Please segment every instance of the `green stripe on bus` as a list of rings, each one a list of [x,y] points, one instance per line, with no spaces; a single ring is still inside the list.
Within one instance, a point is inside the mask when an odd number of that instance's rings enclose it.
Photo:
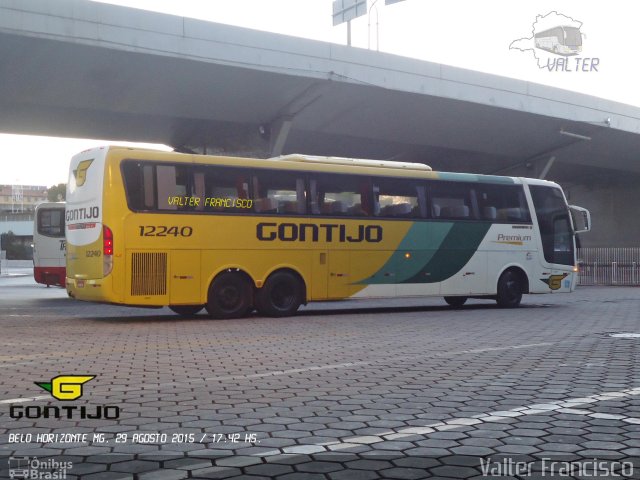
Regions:
[[[455,223],[443,241],[442,246],[420,272],[403,283],[432,283],[444,281],[459,272],[462,268],[471,258],[486,235],[491,226],[491,222],[461,222]]]
[[[412,226],[396,250],[385,264],[372,276],[357,283],[360,284],[434,283],[444,281],[457,273],[466,264],[476,251],[491,226],[491,222],[420,222]]]
[[[395,251],[386,262],[374,275],[357,283],[360,284],[377,284],[404,283],[419,273],[423,267],[427,265],[439,248],[454,224],[453,222],[418,222],[413,224]],[[408,253],[409,258],[405,257]]]

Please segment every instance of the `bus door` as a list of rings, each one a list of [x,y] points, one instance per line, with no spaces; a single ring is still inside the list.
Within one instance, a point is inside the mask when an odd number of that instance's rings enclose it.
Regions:
[[[575,241],[568,207],[562,191],[558,188],[546,186],[529,185],[538,222],[545,264],[543,264],[544,274],[550,275],[543,281],[549,285],[550,291],[570,291],[572,284],[572,270],[575,265]]]

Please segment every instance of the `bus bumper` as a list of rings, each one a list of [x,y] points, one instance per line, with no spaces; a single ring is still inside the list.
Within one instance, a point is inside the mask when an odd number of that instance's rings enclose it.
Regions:
[[[111,291],[111,278],[109,277],[98,279],[79,279],[67,277],[65,281],[68,295],[72,298],[85,301],[89,301],[113,303],[117,303],[116,299],[106,295],[105,292]]]

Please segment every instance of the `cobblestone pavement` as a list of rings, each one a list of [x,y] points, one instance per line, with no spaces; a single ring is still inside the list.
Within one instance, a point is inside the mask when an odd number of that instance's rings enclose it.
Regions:
[[[612,334],[640,333],[640,290],[636,288],[581,288],[572,295],[526,296],[521,309],[496,309],[494,302],[472,301],[459,311],[447,307],[441,299],[381,300],[309,305],[295,318],[271,319],[256,316],[243,320],[215,321],[202,316],[182,320],[166,309],[148,310],[89,304],[69,300],[62,289],[38,287],[27,277],[0,279],[0,478],[32,472],[66,474],[66,478],[98,479],[265,478],[292,479],[338,479],[506,478],[640,478],[640,338]],[[83,386],[83,398],[60,402],[33,382],[47,382],[60,375],[97,375]]]

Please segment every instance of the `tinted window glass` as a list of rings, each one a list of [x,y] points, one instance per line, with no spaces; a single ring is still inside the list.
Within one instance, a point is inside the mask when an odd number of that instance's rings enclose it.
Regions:
[[[152,162],[125,161],[122,165],[122,170],[129,208],[135,211],[165,211],[212,212],[252,212],[253,202],[249,195],[250,175],[248,169],[241,169],[202,165],[194,166],[179,164],[163,164]]]
[[[306,214],[306,202],[304,178],[300,174],[280,171],[266,171],[257,170],[253,178],[253,182],[254,208],[257,213],[275,213],[289,215]]]
[[[409,179],[373,178],[373,195],[374,207],[373,211],[375,216],[395,218],[424,218],[426,213],[426,204],[425,187]]]
[[[316,214],[334,216],[371,216],[371,186],[368,178],[354,175],[339,175],[321,174],[310,180],[311,213]]]
[[[531,220],[529,211],[524,193],[523,187],[518,185],[502,185],[480,184],[474,186],[477,200],[480,218],[484,220],[513,223],[530,222]]]
[[[472,185],[463,183],[453,182],[430,182],[427,186],[427,190],[430,197],[430,214],[432,218],[439,219],[455,220],[474,219],[473,205],[471,199]]]
[[[38,233],[42,235],[53,237],[64,237],[65,224],[64,209],[38,209]]]
[[[192,207],[195,207],[195,201],[190,200],[189,189],[189,167],[186,165],[156,165],[156,176],[155,174],[157,196],[156,205],[159,210],[188,210]]]
[[[133,161],[127,161],[122,163],[122,171],[128,204],[131,209],[137,211],[149,210],[154,208],[154,192],[153,165],[140,163]]]
[[[573,237],[568,208],[561,191],[557,188],[544,186],[530,186],[531,193],[538,222],[543,246],[544,256],[547,262],[566,265],[574,265],[575,261],[574,254]]]
[[[192,196],[200,200],[194,211],[238,213],[249,212],[253,210],[253,201],[249,196],[250,175],[248,169],[244,169],[208,166],[196,166],[194,170],[192,181]]]

